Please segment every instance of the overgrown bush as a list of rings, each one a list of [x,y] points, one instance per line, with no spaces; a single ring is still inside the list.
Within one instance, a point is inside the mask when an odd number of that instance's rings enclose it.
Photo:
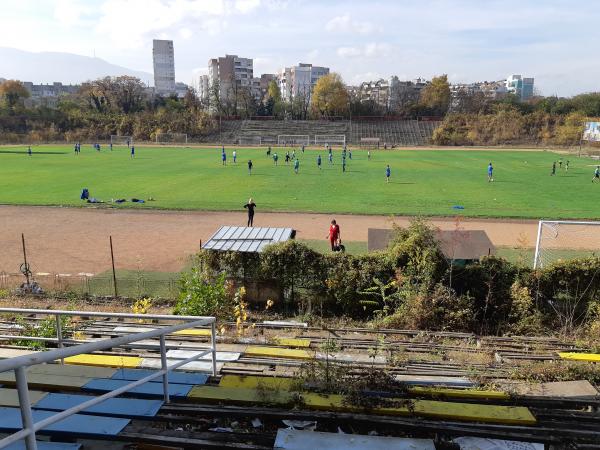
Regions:
[[[190,272],[182,274],[180,281],[180,294],[174,309],[174,314],[180,315],[201,316],[214,316],[220,318],[230,318],[233,314],[234,303],[232,286],[226,282],[226,273],[221,273],[214,277],[210,277],[198,268],[194,267]]]

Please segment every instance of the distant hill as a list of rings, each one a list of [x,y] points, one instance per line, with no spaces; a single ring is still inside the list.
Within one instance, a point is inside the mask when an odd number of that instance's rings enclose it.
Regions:
[[[85,81],[107,76],[129,75],[138,77],[145,83],[153,84],[153,77],[151,73],[133,70],[110,63],[102,59],[68,53],[54,52],[29,52],[0,46],[0,78],[15,79],[37,83],[51,83],[58,80],[64,84],[78,84]]]

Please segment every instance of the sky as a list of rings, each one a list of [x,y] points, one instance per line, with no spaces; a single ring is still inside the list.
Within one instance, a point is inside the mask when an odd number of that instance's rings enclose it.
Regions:
[[[521,0],[515,2],[488,0],[205,0],[0,0],[0,47],[11,47],[23,50],[67,52],[97,57],[133,69],[152,72],[152,38],[173,39],[177,80],[193,85],[198,76],[207,73],[208,58],[231,54],[254,59],[254,74],[273,73],[282,68],[303,62],[326,66],[339,73],[348,85],[396,75],[401,79],[427,78],[445,73],[453,83],[504,79],[512,73],[535,78],[536,89],[543,95],[569,96],[584,92],[600,91],[600,61],[596,47],[600,39],[600,9],[598,0]]]

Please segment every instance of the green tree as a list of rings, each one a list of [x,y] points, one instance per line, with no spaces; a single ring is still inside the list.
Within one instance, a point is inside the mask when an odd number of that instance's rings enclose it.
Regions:
[[[13,111],[17,105],[21,100],[30,97],[29,91],[25,87],[21,81],[15,80],[8,80],[0,84],[0,95],[4,100],[9,109],[9,110]]]
[[[449,108],[451,95],[447,75],[443,75],[432,78],[431,82],[422,89],[420,96],[420,104],[425,107],[430,109],[433,114],[440,115],[445,115]]]
[[[336,73],[331,73],[320,78],[317,82],[314,88],[311,100],[312,108],[315,113],[320,116],[329,117],[336,115],[343,115],[348,111],[349,103],[349,95],[347,90],[340,75]]]

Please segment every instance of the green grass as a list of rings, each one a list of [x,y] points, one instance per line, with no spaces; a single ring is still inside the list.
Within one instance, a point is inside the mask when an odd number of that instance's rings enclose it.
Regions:
[[[496,247],[496,255],[514,263],[522,263],[527,266],[531,266],[533,263],[535,252],[535,248],[527,248],[523,249],[508,247]],[[547,250],[546,254],[552,261],[563,260],[569,260],[581,258],[586,258],[594,256],[598,256],[598,252],[574,249],[554,249],[550,250]]]
[[[335,166],[328,165],[325,151],[309,150],[300,155],[300,173],[295,175],[291,166],[285,166],[282,150],[278,168],[266,156],[264,149],[238,149],[238,164],[233,166],[228,148],[228,166],[221,166],[220,149],[138,147],[135,160],[130,158],[127,149],[121,147],[110,153],[105,145],[99,154],[85,144],[82,154],[76,158],[70,145],[33,147],[34,156],[27,156],[23,147],[0,147],[0,203],[38,205],[83,205],[78,196],[82,187],[89,187],[91,196],[107,201],[119,198],[156,198],[144,205],[125,204],[118,207],[222,210],[241,210],[248,197],[254,197],[259,211],[294,211],[369,214],[442,215],[539,218],[597,218],[600,186],[591,184],[594,160],[572,157],[569,173],[559,169],[556,177],[550,177],[551,164],[560,157],[550,152],[475,150],[375,150],[369,162],[364,151],[354,151],[346,172],[342,174],[340,150],[334,151]],[[495,167],[495,182],[487,183],[486,167],[491,160]],[[392,167],[391,183],[385,184],[385,164]],[[246,162],[250,157],[254,163],[253,175],[248,177]],[[317,170],[316,159],[318,152],[323,156],[323,170]],[[453,209],[454,204],[464,206],[464,210]]]

